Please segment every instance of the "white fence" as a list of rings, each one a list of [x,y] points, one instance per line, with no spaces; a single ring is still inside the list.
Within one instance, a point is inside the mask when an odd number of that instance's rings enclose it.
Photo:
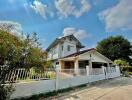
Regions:
[[[114,67],[112,67],[107,69],[107,68],[104,67],[100,68],[94,68],[90,69],[88,66],[86,69],[66,69],[56,70],[56,75],[55,79],[45,80],[34,81],[30,82],[22,83],[17,83],[15,84],[16,88],[16,90],[11,97],[13,98],[20,97],[30,96],[30,95],[49,92],[56,90],[72,87],[77,86],[84,84],[88,84],[88,83],[97,81],[106,79],[111,78],[119,77],[120,75],[120,71],[118,66]]]
[[[16,82],[31,81],[44,80],[51,79],[55,79],[56,75],[56,71],[53,69],[39,70],[35,71],[37,70],[32,69],[28,70],[29,69],[21,68],[22,69],[18,68],[20,69],[11,70],[10,69],[8,73],[6,73],[6,74],[4,78],[5,78],[6,83],[11,82]],[[0,72],[1,76],[5,71],[8,71],[8,69],[4,69],[4,67],[1,68],[1,74]]]

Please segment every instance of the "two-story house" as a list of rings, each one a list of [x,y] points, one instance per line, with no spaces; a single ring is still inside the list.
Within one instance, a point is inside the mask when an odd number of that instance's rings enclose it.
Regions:
[[[65,57],[69,55],[80,51],[80,49],[84,47],[77,38],[76,38],[72,35],[68,35],[68,36],[57,38],[52,43],[46,50],[48,53],[48,60],[51,60],[57,64],[59,63],[58,60],[59,59]]]
[[[84,47],[78,39],[73,35],[67,35],[69,36],[62,37],[55,39],[56,40],[52,42],[52,43],[46,50],[48,53],[48,59],[46,60],[50,60],[53,61],[54,65],[54,66],[58,65],[63,69],[69,69],[69,68],[71,69],[86,68],[86,66],[95,67],[95,68],[97,67],[101,67],[103,65],[107,67],[110,67],[110,64],[112,64],[112,61],[95,50],[94,48],[81,51],[79,50]]]

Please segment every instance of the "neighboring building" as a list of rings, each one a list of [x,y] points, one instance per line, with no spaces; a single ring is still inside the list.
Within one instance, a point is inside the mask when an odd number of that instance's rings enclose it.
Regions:
[[[69,35],[64,37],[58,38],[48,47],[46,51],[48,52],[48,60],[49,60],[53,61],[55,66],[58,65],[63,69],[67,69],[72,68],[70,69],[86,68],[86,66],[89,66],[94,68],[98,68],[102,66],[102,65],[108,67],[112,64],[112,61],[98,52],[94,48],[86,50],[80,51],[80,49],[84,47],[77,38],[72,35]]]

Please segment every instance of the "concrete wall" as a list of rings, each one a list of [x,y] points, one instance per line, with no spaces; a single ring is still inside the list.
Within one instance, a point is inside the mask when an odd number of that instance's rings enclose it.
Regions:
[[[55,89],[55,80],[41,80],[43,81],[38,81],[34,82],[36,81],[32,82],[24,83],[20,83],[14,84],[15,86],[15,90],[13,94],[12,93],[11,98],[16,98],[30,96],[34,94],[44,93],[52,91],[56,90]]]
[[[58,76],[60,74],[57,74],[57,79],[55,80],[42,80],[34,82],[25,83],[21,83],[13,84],[17,87],[14,88],[16,89],[12,96],[10,97],[12,98],[23,97],[30,96],[36,94],[50,92],[55,90],[67,88],[77,86],[84,84],[87,84],[88,83],[97,81],[106,79],[111,78],[119,77],[120,75],[119,67],[116,67],[116,72],[108,73],[106,74],[108,75],[102,74],[97,75],[93,75],[77,76],[65,78],[63,79]]]

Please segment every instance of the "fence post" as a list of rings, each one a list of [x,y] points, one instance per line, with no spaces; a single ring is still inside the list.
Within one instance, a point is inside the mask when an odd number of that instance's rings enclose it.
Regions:
[[[58,88],[59,84],[59,70],[60,70],[59,66],[56,66],[56,75],[55,88],[56,92],[57,91],[59,87]]]
[[[103,73],[104,75],[105,73],[104,68],[105,70],[104,66],[101,66]]]
[[[86,66],[87,75],[88,77],[90,73],[89,72],[89,66]]]
[[[107,79],[106,75],[106,71],[104,66],[101,66],[102,70],[103,73],[105,77],[103,78]]]
[[[120,70],[119,66],[116,65],[115,68],[116,68],[116,72],[117,76],[120,76]]]
[[[86,66],[87,78],[87,84],[88,82],[87,86],[89,86],[90,80],[90,66]]]

